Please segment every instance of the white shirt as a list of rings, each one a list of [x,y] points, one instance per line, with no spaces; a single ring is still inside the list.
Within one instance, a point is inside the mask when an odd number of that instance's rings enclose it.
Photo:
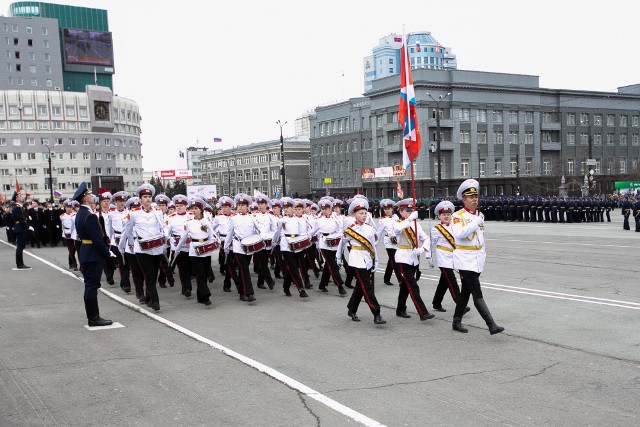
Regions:
[[[412,220],[404,219],[393,222],[393,227],[398,244],[394,259],[397,263],[401,263],[414,266],[419,265],[420,261],[420,255],[424,252],[430,253],[430,242],[429,237],[424,231],[419,223]],[[406,229],[409,228],[415,232],[417,226],[418,246],[416,247],[416,242],[411,240],[406,234]]]
[[[124,230],[124,219],[129,212],[126,208],[121,211],[116,210],[109,211],[109,213],[105,221],[105,228],[107,232],[107,235],[110,239],[110,245],[115,246],[119,246],[119,241]],[[118,242],[115,240],[118,239]]]
[[[364,224],[360,225],[354,222],[349,227],[366,239],[367,239],[372,247],[374,252],[373,257],[371,254],[359,241],[345,233],[345,236],[340,243],[338,250],[340,251],[343,245],[349,244],[351,247],[349,254],[348,264],[352,267],[370,270],[377,264],[376,237],[376,230],[372,225],[366,222]]]
[[[211,243],[215,241],[219,241],[213,230],[213,226],[209,220],[205,218],[198,220],[192,217],[188,217],[185,215],[181,215],[187,218],[182,227],[183,231],[179,241],[174,250],[188,251],[190,257],[204,257],[211,256],[211,252],[200,255],[196,252],[196,247],[204,244]],[[187,241],[191,240],[187,246]]]
[[[431,245],[436,265],[443,268],[453,269],[454,246],[452,246],[448,239],[434,226],[431,231]],[[453,236],[451,232],[451,225],[438,224],[441,226]]]
[[[147,210],[142,207],[138,207],[129,212],[123,233],[126,238],[121,239],[120,250],[123,250],[126,241],[133,242],[133,252],[151,255],[160,255],[164,253],[165,245],[163,244],[157,247],[149,249],[141,249],[139,241],[161,238],[164,239],[164,226],[162,222],[162,213],[160,209],[156,208],[151,208]]]
[[[166,221],[165,233],[165,237],[170,241],[171,249],[175,251],[180,238],[186,233],[185,224],[188,220],[192,218],[190,214],[186,212],[182,214],[175,212],[173,214],[169,215]],[[190,250],[187,246],[183,246],[181,251],[186,252]]]
[[[251,214],[241,214],[237,213],[230,218],[230,229],[225,239],[224,248],[230,248],[234,253],[243,254],[247,254],[241,242],[244,238],[255,235],[259,235],[258,229],[253,217]]]
[[[397,249],[397,240],[395,235],[395,231],[393,227],[394,222],[398,221],[398,216],[394,214],[395,215],[390,216],[386,216],[382,217],[379,221],[378,230],[378,240],[380,240],[380,236],[384,235],[384,247],[388,249]],[[392,240],[396,241],[394,244]]]

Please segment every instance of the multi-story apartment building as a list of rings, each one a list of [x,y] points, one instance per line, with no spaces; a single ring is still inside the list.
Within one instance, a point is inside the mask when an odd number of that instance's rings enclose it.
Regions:
[[[556,194],[563,175],[570,193],[579,194],[585,175],[590,176],[591,192],[611,192],[616,180],[629,180],[640,173],[640,102],[639,85],[618,88],[618,92],[603,92],[540,88],[537,76],[455,70],[414,69],[413,73],[419,124],[422,136],[422,148],[414,166],[417,193],[422,197],[454,194],[461,180],[472,177],[481,179],[483,193],[488,195],[525,193]],[[328,188],[332,194],[348,196],[360,190],[371,197],[394,197],[398,179],[407,195],[409,176],[376,177],[375,169],[399,166],[402,162],[402,131],[398,123],[399,77],[392,76],[374,81],[369,96],[317,108],[310,120],[311,185],[314,195],[324,194]],[[440,175],[437,160],[437,106],[440,114]],[[442,182],[436,182],[439,174]]]
[[[132,192],[142,181],[140,127],[141,117],[137,104],[132,100],[112,94],[113,54],[106,10],[94,9],[37,2],[15,2],[9,6],[10,16],[0,16],[0,40],[4,40],[6,55],[1,67],[7,71],[0,76],[0,194],[10,196],[17,182],[33,197],[41,199],[70,197],[81,182],[93,183],[109,189],[125,189]]]
[[[283,165],[281,154],[284,150],[285,196],[305,196],[310,193],[309,178],[309,138],[301,136],[291,138],[283,138],[283,144],[278,140],[254,143],[225,150],[200,157],[203,184],[213,184],[217,186],[217,191],[219,195],[227,194],[233,196],[239,193],[245,193],[252,195],[257,190],[271,197],[283,197],[282,186],[283,182],[281,172]]]

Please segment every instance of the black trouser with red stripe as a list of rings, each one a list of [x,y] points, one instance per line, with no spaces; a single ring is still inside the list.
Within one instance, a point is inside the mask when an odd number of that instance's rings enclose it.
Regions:
[[[374,285],[372,279],[372,271],[362,268],[350,267],[351,270],[356,281],[355,288],[347,305],[349,312],[356,313],[363,296],[373,315],[375,316],[380,314],[380,306],[375,296],[374,289]]]
[[[152,304],[159,303],[159,298],[156,285],[158,274],[163,256],[163,254],[158,255],[154,255],[143,253],[136,253],[135,255],[139,266],[143,274],[146,294],[146,301]]]
[[[433,307],[441,307],[444,296],[448,288],[454,302],[457,303],[460,295],[460,289],[458,285],[454,270],[450,268],[440,267],[441,274],[432,302]]]
[[[64,238],[64,244],[66,247],[68,251],[68,258],[69,268],[78,268],[78,265],[76,257],[76,250],[75,241],[72,239]]]
[[[392,248],[385,248],[388,255],[388,259],[384,275],[384,280],[383,278],[384,283],[389,283],[393,272],[394,272],[395,268],[395,257],[396,249]]]
[[[196,296],[199,303],[204,303],[210,299],[211,293],[207,283],[208,279],[208,271],[211,264],[211,256],[203,257],[190,256],[185,252],[181,252],[180,255],[184,254],[188,264],[190,265],[189,271],[194,273],[196,278],[197,288]],[[189,291],[191,288],[191,284],[189,280]]]
[[[283,287],[286,293],[288,291],[292,283],[294,284],[299,291],[304,288],[304,283],[301,274],[301,269],[303,254],[302,252],[295,253],[288,251],[280,251],[283,259],[284,275]]]
[[[131,273],[132,279],[134,283],[135,290],[137,299],[144,296],[144,276],[136,258],[135,254],[125,252],[125,257],[127,261],[127,265]]]
[[[117,263],[120,276],[120,286],[122,289],[129,288],[130,290],[130,284],[129,271],[127,265],[127,260],[122,255],[119,250],[118,246],[112,245],[111,244],[110,249],[116,256]]]
[[[252,284],[249,266],[251,259],[251,255],[233,252],[233,257],[237,266],[239,271],[239,275],[238,280],[236,283],[237,290],[240,295],[254,295],[254,290]]]
[[[222,248],[220,248],[219,253],[219,261],[221,261],[222,268],[226,269],[225,270],[225,275],[223,283],[223,290],[229,291],[231,288],[231,280],[232,278],[237,288],[239,285],[239,280],[236,271],[235,259],[232,253],[226,254]]]
[[[270,287],[273,287],[274,281],[269,270],[268,259],[270,253],[270,249],[264,249],[254,253],[253,258],[254,266],[257,270],[258,277],[257,282],[258,285],[262,285],[266,282]]]
[[[191,276],[192,271],[190,259],[188,251],[180,251],[176,256],[174,265],[177,265],[179,273],[179,278],[181,283],[182,293],[183,295],[187,290],[192,291]]]
[[[418,266],[395,262],[396,267],[395,269],[400,288],[398,297],[398,301],[396,310],[396,314],[405,313],[407,308],[406,302],[409,295],[410,296],[415,306],[419,316],[429,313],[420,295],[420,290],[415,277]]]
[[[321,252],[323,257],[325,261],[319,286],[322,287],[327,285],[329,281],[330,276],[336,286],[342,286],[344,283],[340,275],[339,267],[338,267],[336,259],[336,251],[332,250],[322,249]]]

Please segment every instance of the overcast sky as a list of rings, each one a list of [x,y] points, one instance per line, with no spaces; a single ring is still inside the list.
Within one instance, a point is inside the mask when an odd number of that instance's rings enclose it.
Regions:
[[[275,120],[289,121],[284,128],[285,136],[294,136],[294,119],[316,106],[363,95],[363,57],[370,55],[379,38],[394,33],[428,31],[443,45],[451,48],[457,59],[459,69],[539,75],[541,87],[610,91],[622,86],[640,82],[638,45],[640,40],[640,2],[623,0],[599,1],[531,1],[474,0],[441,2],[429,1],[324,0],[316,2],[294,1],[230,1],[184,0],[173,2],[137,0],[65,0],[57,3],[108,9],[109,28],[113,33],[115,62],[114,93],[137,101],[142,117],[143,167],[147,170],[183,168],[177,155],[179,149],[197,144],[212,148],[224,148],[279,138],[279,129]],[[212,143],[214,137],[222,138],[223,143]]]

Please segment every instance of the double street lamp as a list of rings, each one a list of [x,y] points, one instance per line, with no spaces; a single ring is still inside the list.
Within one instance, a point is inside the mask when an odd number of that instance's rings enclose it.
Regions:
[[[49,176],[49,180],[50,198],[52,204],[54,201],[53,187],[52,178],[52,168],[51,149],[48,142],[42,141],[42,145],[46,147],[48,151],[48,156]]]
[[[436,141],[437,167],[437,196],[440,192],[442,175],[441,170],[441,143],[440,120],[440,110],[439,103],[452,94],[450,92],[445,95],[439,95],[437,101],[430,93],[426,93],[427,96],[433,100],[436,104],[436,126],[437,130]]]
[[[285,165],[284,148],[283,129],[282,131],[283,126],[287,124],[287,120],[283,123],[279,120],[277,120],[276,123],[280,128],[280,143],[281,161],[281,165],[282,187],[282,194],[280,197],[286,196],[286,186]]]

